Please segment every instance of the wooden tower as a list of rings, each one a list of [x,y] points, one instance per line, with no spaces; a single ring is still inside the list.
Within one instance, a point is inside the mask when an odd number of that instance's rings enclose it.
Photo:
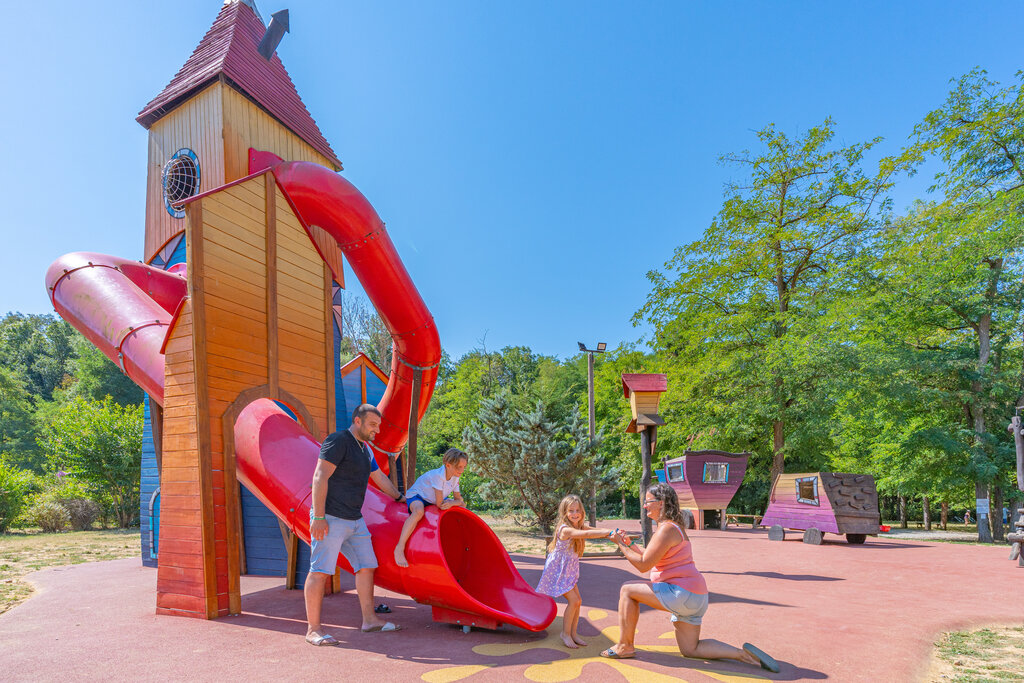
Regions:
[[[334,241],[314,227],[306,232],[268,171],[249,176],[250,149],[269,151],[287,160],[312,161],[337,171],[342,165],[306,110],[278,56],[265,59],[256,49],[266,29],[251,0],[227,0],[195,51],[163,91],[136,118],[150,132],[144,255],[147,263],[178,269],[183,255],[187,265],[188,295],[172,321],[165,348],[165,392],[163,409],[151,405],[153,440],[158,458],[160,501],[157,612],[207,618],[240,612],[239,574],[244,571],[238,485],[234,471],[233,430],[235,417],[252,399],[269,398],[284,402],[318,440],[335,428],[336,326],[332,295],[343,281],[341,253]]]

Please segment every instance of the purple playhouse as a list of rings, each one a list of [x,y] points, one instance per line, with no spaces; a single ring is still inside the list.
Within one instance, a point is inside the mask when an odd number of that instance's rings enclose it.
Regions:
[[[761,522],[762,526],[781,528],[776,537],[770,534],[771,540],[783,540],[785,529],[805,530],[804,542],[820,544],[823,532],[845,534],[848,543],[862,544],[868,535],[877,535],[880,523],[877,491],[874,479],[869,475],[822,472],[781,474],[777,477],[770,494],[768,507]]]
[[[668,482],[677,492],[681,509],[695,510],[695,521],[697,528],[703,528],[708,524],[716,524],[724,529],[726,525],[726,509],[743,480],[747,467],[748,453],[735,454],[716,450],[687,451],[682,456],[666,460],[663,469],[656,472],[659,480]],[[707,511],[715,511],[718,517],[707,515]]]

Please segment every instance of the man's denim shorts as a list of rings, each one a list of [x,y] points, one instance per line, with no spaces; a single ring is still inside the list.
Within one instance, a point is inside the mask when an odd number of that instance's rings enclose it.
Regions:
[[[363,519],[349,520],[327,514],[325,515],[328,526],[328,532],[322,540],[318,541],[313,538],[311,546],[310,572],[315,572],[334,575],[339,554],[342,553],[355,571],[368,568],[375,569],[378,565],[371,541],[371,536]]]
[[[694,625],[701,625],[703,616],[708,609],[708,595],[692,593],[676,585],[662,582],[655,582],[650,585],[655,595],[665,608],[672,614],[671,621],[676,622],[680,621]]]

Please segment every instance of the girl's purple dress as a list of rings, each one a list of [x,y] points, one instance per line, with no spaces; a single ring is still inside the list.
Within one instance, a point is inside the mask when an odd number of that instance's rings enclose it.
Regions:
[[[537,587],[537,592],[554,597],[561,596],[570,591],[577,584],[579,575],[579,557],[572,548],[570,539],[556,541],[555,547],[547,556],[544,569]],[[555,531],[557,537],[564,524]]]

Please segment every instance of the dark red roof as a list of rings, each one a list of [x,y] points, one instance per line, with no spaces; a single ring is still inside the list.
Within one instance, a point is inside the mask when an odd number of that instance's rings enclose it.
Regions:
[[[621,374],[624,396],[628,399],[630,391],[657,392],[663,392],[667,390],[667,374]]]
[[[193,94],[223,75],[231,85],[242,91],[288,128],[340,168],[341,163],[304,105],[280,59],[275,53],[269,61],[260,56],[256,48],[267,29],[251,7],[243,1],[235,0],[224,5],[216,19],[191,56],[163,91],[142,109],[136,120],[147,129]]]

